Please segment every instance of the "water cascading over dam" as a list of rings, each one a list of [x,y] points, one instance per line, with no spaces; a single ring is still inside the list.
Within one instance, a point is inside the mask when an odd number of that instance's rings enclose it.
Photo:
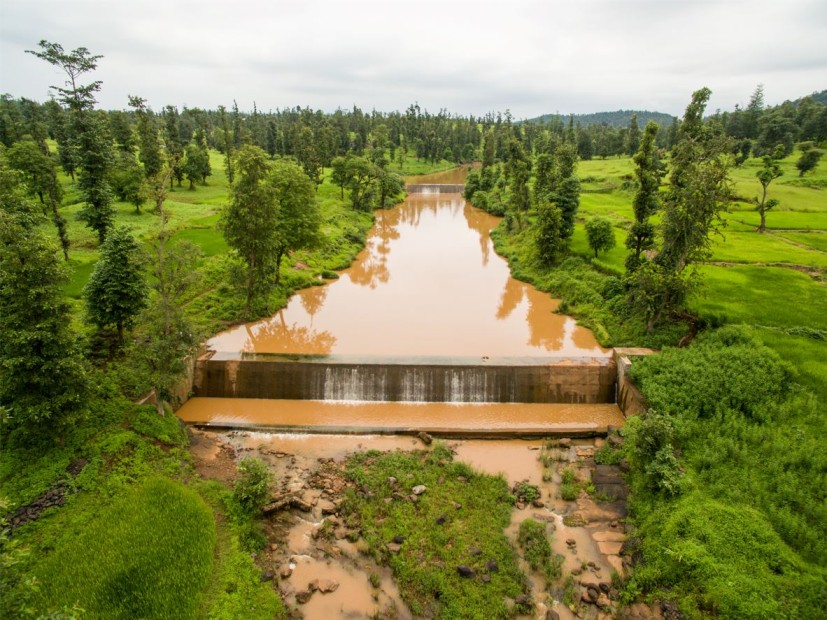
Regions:
[[[234,328],[211,339],[196,366],[193,390],[195,396],[178,413],[186,421],[237,426],[251,425],[278,428],[324,423],[341,430],[365,424],[375,431],[385,420],[392,429],[473,426],[500,427],[501,418],[525,418],[535,431],[572,422],[583,427],[620,423],[623,417],[614,405],[616,368],[610,352],[601,348],[589,331],[576,325],[573,319],[555,313],[557,302],[529,285],[512,279],[506,262],[494,252],[489,233],[498,219],[470,206],[461,197],[463,173],[452,172],[420,179],[408,185],[408,200],[397,208],[377,211],[376,222],[359,257],[335,282],[297,292],[286,308],[268,319]],[[326,412],[321,421],[315,411]]]

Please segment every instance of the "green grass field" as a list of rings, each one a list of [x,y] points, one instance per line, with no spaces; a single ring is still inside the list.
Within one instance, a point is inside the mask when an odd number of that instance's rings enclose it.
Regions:
[[[750,159],[740,168],[733,168],[730,175],[736,200],[731,204],[720,235],[713,235],[712,261],[732,266],[707,265],[700,268],[706,285],[690,300],[690,309],[705,317],[714,316],[727,322],[781,329],[800,327],[827,330],[827,231],[827,217],[827,166],[823,163],[802,179],[795,168],[797,152],[781,162],[784,174],[769,186],[769,197],[779,199],[780,205],[766,215],[768,233],[757,233],[760,218],[751,201],[760,194],[761,187],[755,175],[762,163],[757,159]],[[632,221],[632,192],[621,189],[624,175],[633,174],[633,165],[630,158],[580,161],[577,173],[583,181],[579,219],[572,241],[572,251],[591,260],[597,268],[617,275],[622,274],[626,251],[623,245],[628,224]],[[776,331],[759,329],[757,333],[764,342],[798,367],[807,369],[806,374],[814,380],[824,382],[816,392],[827,393],[827,343],[797,338],[806,344],[797,349]],[[616,247],[595,259],[587,244],[584,222],[595,215],[609,217],[615,225]]]

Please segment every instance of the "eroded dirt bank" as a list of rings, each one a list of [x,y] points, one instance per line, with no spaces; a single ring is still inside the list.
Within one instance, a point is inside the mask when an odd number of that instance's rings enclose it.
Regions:
[[[230,484],[235,475],[237,461],[246,456],[259,456],[270,466],[277,482],[272,501],[265,509],[267,545],[257,558],[263,574],[280,592],[295,618],[415,618],[403,600],[389,567],[378,564],[367,552],[367,544],[360,537],[359,528],[339,514],[339,507],[350,484],[344,472],[346,456],[358,451],[429,450],[424,440],[408,437],[268,434],[242,431],[212,432],[192,429],[192,449],[200,475]],[[622,552],[626,535],[624,520],[626,490],[617,467],[595,464],[594,453],[606,439],[560,439],[547,440],[467,440],[446,442],[456,458],[485,473],[503,474],[515,492],[521,482],[538,487],[539,495],[530,499],[518,496],[506,534],[516,549],[519,524],[528,518],[542,523],[551,540],[553,552],[560,555],[558,574],[551,578],[532,571],[518,550],[521,568],[530,577],[532,613],[523,618],[619,618],[615,574],[622,575],[629,564]],[[638,609],[621,612],[625,617],[649,617],[648,610]],[[619,442],[619,438],[610,435],[609,442]]]

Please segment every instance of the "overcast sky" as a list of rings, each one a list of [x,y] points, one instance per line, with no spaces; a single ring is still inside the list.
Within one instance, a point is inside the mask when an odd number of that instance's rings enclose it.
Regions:
[[[36,48],[41,39],[60,43],[67,51],[82,46],[103,57],[93,78],[104,81],[98,100],[105,109],[127,108],[127,95],[141,95],[157,110],[165,105],[212,108],[237,101],[242,110],[251,110],[254,102],[264,111],[300,105],[331,111],[356,105],[365,110],[403,110],[414,102],[434,113],[441,108],[462,115],[510,110],[517,119],[547,113],[583,113],[624,109],[647,109],[681,115],[693,91],[705,85],[714,91],[707,112],[747,103],[757,84],[764,84],[766,104],[775,104],[827,88],[827,0],[514,0],[500,2],[455,0],[221,0],[0,0],[0,92],[42,101],[49,97],[49,85],[62,85],[64,74],[23,50]]]

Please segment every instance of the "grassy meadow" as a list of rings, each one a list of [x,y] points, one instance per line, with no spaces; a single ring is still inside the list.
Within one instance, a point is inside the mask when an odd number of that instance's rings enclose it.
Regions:
[[[701,267],[704,285],[690,301],[689,309],[711,323],[743,324],[755,328],[762,342],[783,354],[791,350],[788,341],[799,342],[802,349],[809,350],[813,340],[793,334],[807,330],[827,330],[827,176],[827,165],[822,164],[802,178],[795,167],[798,151],[781,162],[784,174],[770,185],[768,196],[780,200],[780,205],[766,215],[768,231],[763,234],[757,232],[759,217],[751,200],[760,195],[761,187],[755,175],[762,162],[754,157],[731,171],[735,200],[724,217],[724,225],[713,239],[713,255],[710,263]],[[627,228],[633,219],[632,205],[633,190],[624,188],[624,181],[634,172],[631,158],[581,161],[577,170],[583,184],[578,224],[572,242],[573,252],[591,260],[600,270],[617,275],[622,274],[627,251],[624,246]],[[584,222],[595,215],[613,220],[616,246],[594,259],[586,239]],[[806,366],[827,385],[827,352],[817,346]]]

